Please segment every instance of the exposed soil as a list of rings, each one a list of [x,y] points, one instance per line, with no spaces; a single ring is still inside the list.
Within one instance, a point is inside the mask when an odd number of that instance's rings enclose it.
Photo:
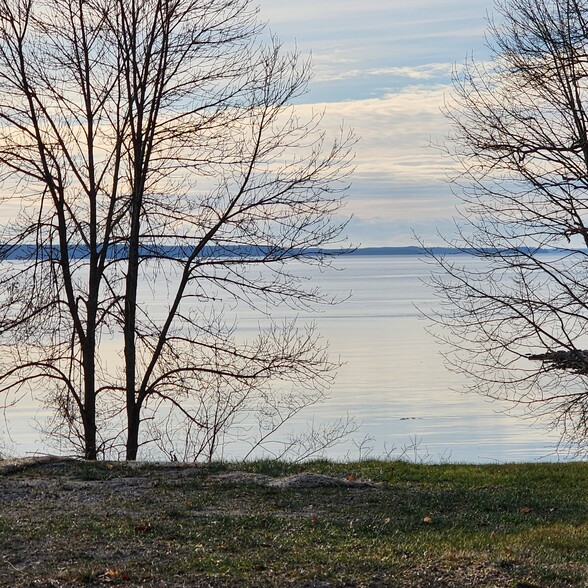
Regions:
[[[62,588],[78,586],[181,587],[289,586],[302,588],[389,586],[429,588],[466,586],[528,588],[536,585],[524,582],[516,560],[507,556],[495,562],[456,551],[439,557],[423,557],[414,563],[398,544],[397,533],[403,532],[400,522],[397,530],[379,513],[394,512],[396,496],[388,492],[385,485],[359,479],[302,472],[282,477],[175,463],[157,464],[91,464],[73,459],[43,458],[0,462],[0,586]],[[558,581],[553,586],[569,585]]]
[[[227,586],[247,585],[234,578],[202,574],[187,577],[174,571],[173,558],[181,555],[171,551],[169,538],[159,541],[156,530],[165,536],[170,526],[183,525],[185,518],[200,518],[206,526],[214,516],[247,517],[255,514],[255,505],[250,501],[218,500],[222,487],[240,485],[281,489],[360,488],[375,487],[370,483],[305,472],[281,478],[240,471],[212,472],[201,466],[176,463],[90,464],[79,460],[46,457],[0,461],[0,547],[2,560],[0,586],[44,586],[51,587],[124,585],[129,586]],[[186,497],[196,492],[208,503],[196,511],[184,502]],[[309,516],[308,512],[287,512],[286,517]],[[304,584],[308,586],[330,586],[330,583]]]

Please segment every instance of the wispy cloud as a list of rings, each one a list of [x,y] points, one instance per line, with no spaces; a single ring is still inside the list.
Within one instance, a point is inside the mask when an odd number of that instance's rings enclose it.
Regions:
[[[367,68],[353,67],[349,69],[343,69],[350,66],[357,66],[357,61],[342,59],[334,61],[330,60],[317,59],[315,63],[315,72],[314,81],[335,81],[361,77],[396,78],[425,81],[435,80],[440,78],[445,79],[450,76],[454,68],[454,64],[448,63],[441,63],[425,64],[418,66],[396,66]]]
[[[301,115],[307,116],[313,111],[325,111],[323,125],[334,134],[343,123],[355,129],[359,137],[355,162],[356,166],[351,193],[347,209],[355,218],[350,227],[353,237],[365,244],[385,244],[384,235],[390,244],[410,241],[413,225],[429,233],[435,225],[449,226],[454,212],[454,198],[446,179],[453,163],[432,145],[443,142],[450,129],[441,109],[452,87],[446,83],[432,86],[413,85],[377,98],[301,105],[296,106]],[[394,239],[385,229],[386,220],[394,228]],[[374,230],[366,230],[369,224]]]
[[[282,0],[261,0],[262,18],[267,18],[271,27],[289,48],[295,45],[303,52],[312,52],[314,74],[310,92],[297,107],[301,113],[325,109],[324,125],[335,133],[342,122],[355,128],[360,140],[357,148],[356,169],[348,210],[356,215],[352,230],[367,234],[366,245],[392,238],[385,224],[394,232],[394,242],[411,240],[411,228],[418,224],[422,231],[435,233],[434,226],[450,226],[455,203],[446,179],[453,163],[430,145],[442,142],[449,132],[448,124],[441,111],[451,88],[451,73],[472,52],[478,61],[490,58],[484,37],[487,12],[493,8],[493,0],[352,0],[299,0],[295,3],[287,3]]]
[[[449,85],[430,86],[408,86],[397,92],[387,94],[377,98],[305,105],[299,105],[300,112],[325,109],[324,125],[332,129],[338,128],[342,121],[355,129],[360,138],[356,160],[358,173],[369,174],[385,174],[406,182],[420,182],[440,179],[446,175],[447,163],[438,151],[429,146],[440,141],[448,134],[447,122],[441,111],[446,98],[451,89]]]

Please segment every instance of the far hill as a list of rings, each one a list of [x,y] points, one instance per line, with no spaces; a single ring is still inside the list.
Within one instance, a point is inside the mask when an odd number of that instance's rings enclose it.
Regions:
[[[203,247],[200,256],[204,258],[228,258],[235,259],[251,257],[273,259],[287,258],[293,255],[324,255],[335,256],[339,254],[357,256],[412,256],[468,254],[488,254],[499,253],[509,255],[519,254],[574,253],[568,250],[546,249],[541,250],[528,248],[497,250],[499,249],[485,249],[477,250],[466,248],[437,247],[426,248],[415,246],[387,247],[360,247],[356,249],[324,249],[292,250],[250,245],[212,245]],[[0,259],[9,260],[60,259],[60,250],[59,246],[39,246],[32,244],[23,244],[15,246],[5,244],[0,246]],[[193,251],[191,246],[154,244],[141,246],[139,255],[142,259],[154,258],[179,260],[187,258]],[[88,247],[84,245],[73,245],[68,248],[69,259],[89,259]],[[108,257],[112,259],[127,259],[127,248],[123,245],[109,245]]]

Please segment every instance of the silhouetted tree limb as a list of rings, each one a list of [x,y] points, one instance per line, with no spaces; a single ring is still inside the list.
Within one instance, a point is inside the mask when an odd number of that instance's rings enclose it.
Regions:
[[[4,272],[0,278],[0,388],[7,393],[44,388],[46,401],[57,409],[51,432],[62,433],[91,460],[108,451],[117,453],[124,426],[125,458],[136,459],[139,447],[150,440],[141,436],[141,423],[148,417],[151,434],[178,410],[194,426],[208,427],[199,410],[210,386],[224,394],[262,397],[277,382],[309,382],[315,394],[304,396],[308,405],[320,399],[336,364],[329,362],[316,335],[288,324],[284,329],[272,324],[253,341],[240,341],[215,298],[233,306],[239,300],[267,313],[279,302],[306,307],[329,302],[315,287],[307,288],[290,268],[292,262],[328,265],[328,257],[316,250],[339,241],[345,224],[335,221],[347,186],[354,139],[348,131],[329,141],[320,127],[320,114],[302,121],[291,102],[305,92],[310,68],[297,54],[285,54],[274,38],[264,45],[255,7],[247,0],[5,0],[0,3],[0,177],[2,206],[13,215],[0,236]],[[169,289],[168,304],[163,314],[154,313],[140,288],[157,280]]]
[[[470,60],[455,76],[455,90],[446,107],[454,129],[447,149],[458,166],[453,181],[461,204],[457,238],[449,243],[472,253],[473,258],[448,256],[435,259],[439,269],[433,279],[442,304],[432,317],[441,327],[436,333],[446,344],[448,365],[468,375],[471,391],[521,406],[560,429],[565,440],[584,445],[588,434],[588,365],[586,361],[588,322],[588,53],[588,4],[583,0],[501,0],[496,3],[497,18],[490,23],[489,40],[494,60],[483,65]]]

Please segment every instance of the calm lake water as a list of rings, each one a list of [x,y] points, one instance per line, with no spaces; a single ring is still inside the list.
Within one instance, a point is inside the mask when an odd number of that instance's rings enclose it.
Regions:
[[[361,457],[398,456],[408,447],[407,457],[416,460],[487,463],[492,462],[548,460],[559,459],[554,452],[558,436],[547,434],[541,426],[505,413],[507,406],[489,402],[478,396],[459,393],[462,377],[445,369],[438,343],[426,332],[426,325],[415,306],[425,309],[436,305],[432,291],[423,282],[432,268],[414,256],[351,256],[337,262],[345,270],[323,274],[312,268],[312,279],[320,283],[323,289],[342,298],[351,295],[345,302],[327,308],[318,315],[299,313],[300,318],[315,319],[320,331],[330,342],[331,353],[345,362],[326,402],[309,410],[290,424],[294,431],[311,421],[320,424],[348,415],[356,419],[360,427],[349,439],[325,453],[335,459],[357,459]],[[4,449],[12,454],[22,455],[44,450],[42,439],[34,427],[34,420],[42,422],[44,415],[34,402],[26,400],[5,412],[10,435],[4,434]],[[259,321],[253,314],[239,313],[239,329],[254,329]]]

